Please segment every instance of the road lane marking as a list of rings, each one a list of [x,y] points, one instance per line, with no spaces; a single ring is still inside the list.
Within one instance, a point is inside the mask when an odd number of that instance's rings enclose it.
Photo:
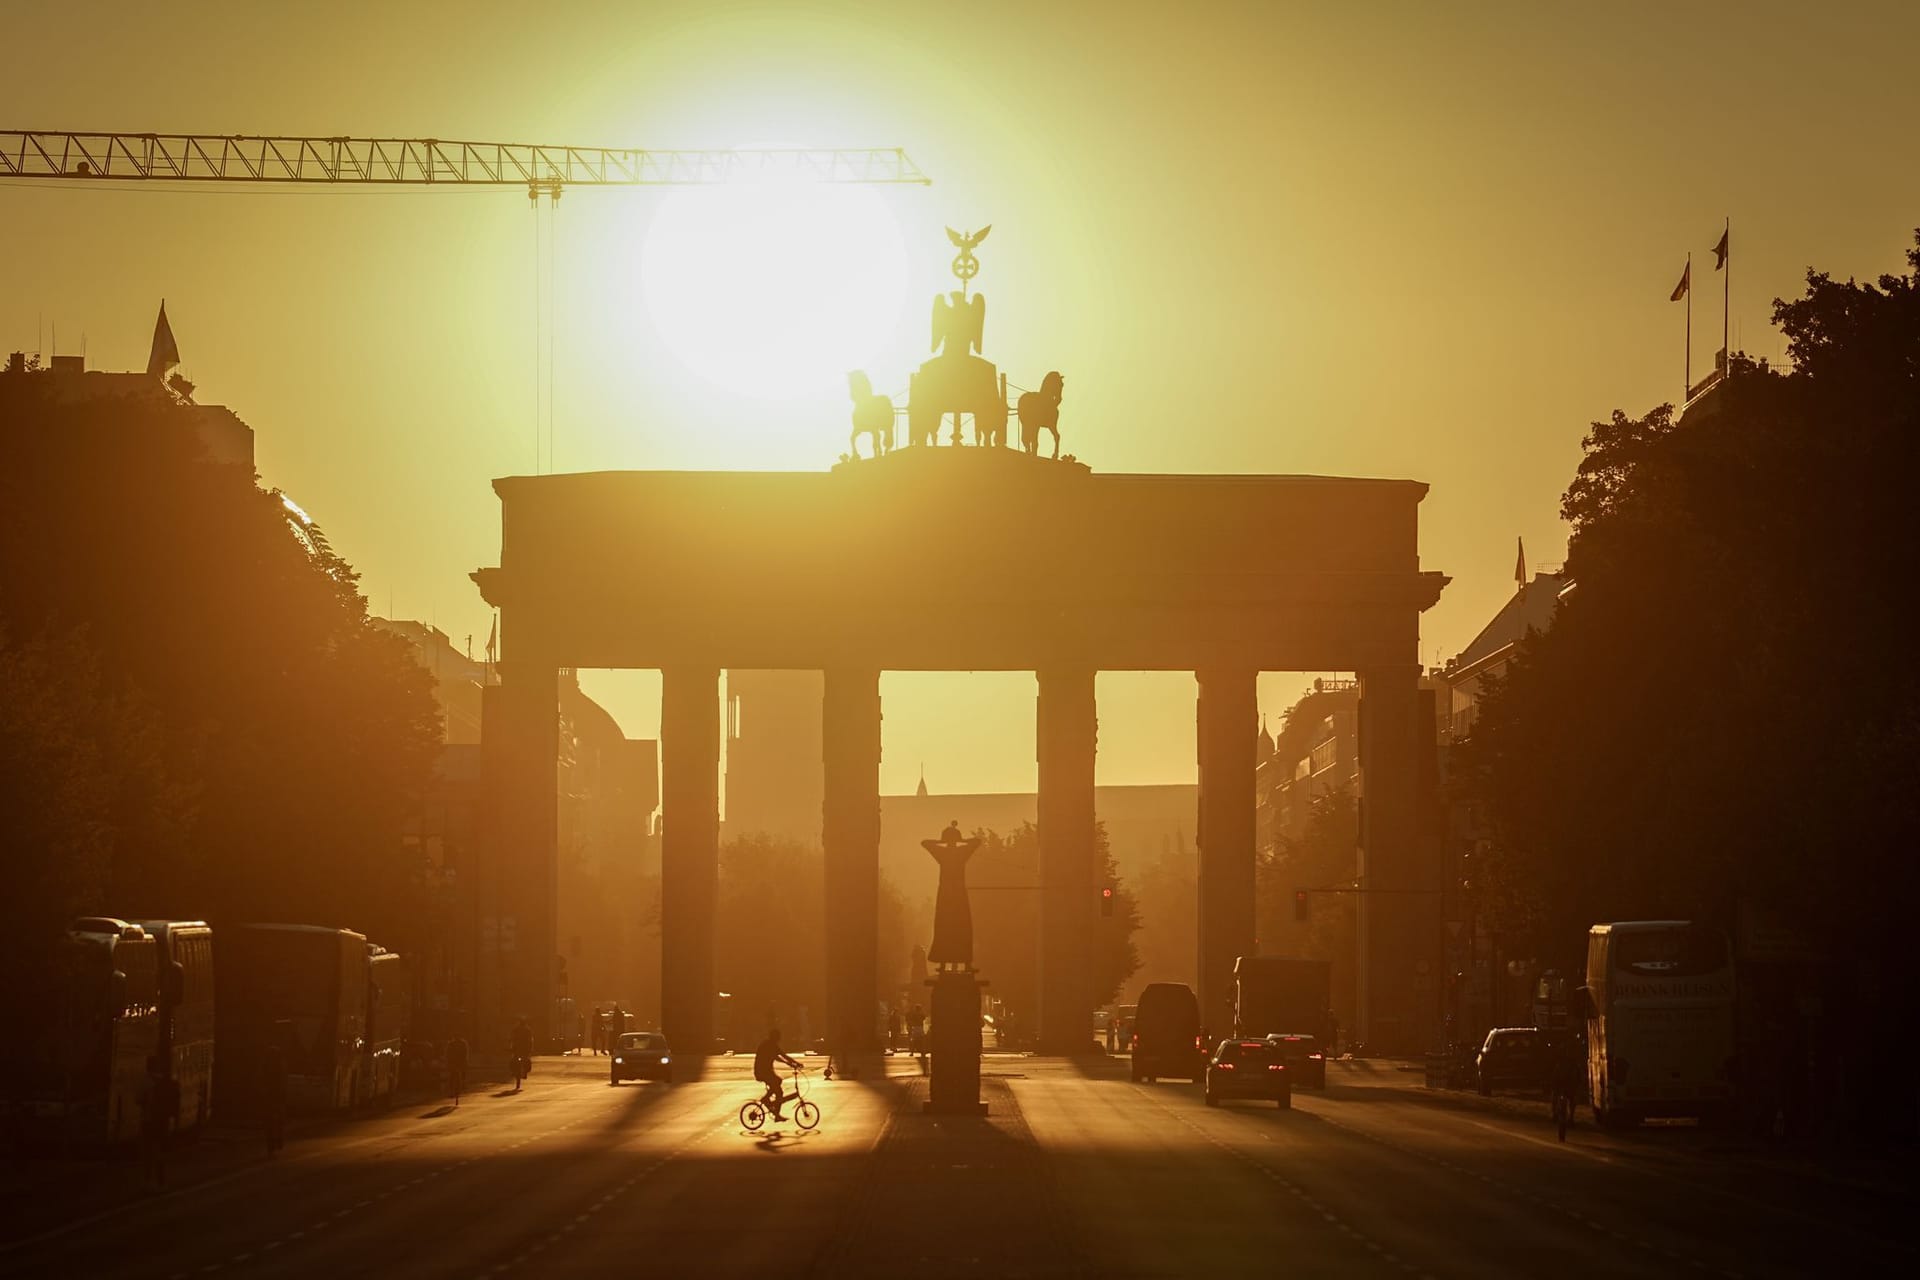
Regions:
[[[1138,1085],[1133,1085],[1135,1092],[1150,1099],[1155,1107],[1167,1116],[1242,1163],[1264,1173],[1308,1207],[1319,1211],[1323,1219],[1352,1240],[1365,1245],[1384,1259],[1392,1259],[1400,1269],[1410,1274],[1417,1274],[1421,1280],[1433,1280],[1432,1276],[1382,1248],[1377,1242],[1322,1206],[1283,1173],[1263,1163],[1238,1147],[1229,1145],[1173,1110]]]

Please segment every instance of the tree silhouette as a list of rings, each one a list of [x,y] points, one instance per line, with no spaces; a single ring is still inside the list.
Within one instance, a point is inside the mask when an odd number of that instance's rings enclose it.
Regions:
[[[1909,252],[1910,274],[1862,284],[1809,271],[1805,296],[1774,305],[1795,364],[1787,374],[1735,358],[1727,381],[1681,419],[1667,406],[1594,424],[1562,510],[1574,529],[1566,568],[1574,583],[1549,631],[1530,638],[1485,701],[1465,753],[1465,795],[1490,818],[1495,840],[1480,884],[1496,926],[1528,936],[1543,962],[1578,969],[1585,927],[1597,920],[1683,915],[1732,925],[1742,902],[1771,908],[1800,929],[1840,972],[1885,974],[1878,998],[1860,980],[1835,984],[1830,1025],[1848,1028],[1854,1061],[1902,1062],[1914,998],[1892,975],[1904,960],[1920,821],[1911,763],[1920,756],[1920,667],[1913,662],[1907,621],[1915,481],[1920,471],[1920,249]],[[1898,1012],[1885,1003],[1898,985]]]
[[[59,817],[33,856],[74,865],[64,884],[29,883],[11,908],[56,931],[79,905],[90,913],[296,920],[357,927],[393,946],[409,945],[422,914],[398,832],[429,772],[438,744],[438,720],[427,680],[399,639],[371,628],[351,565],[297,533],[288,507],[241,469],[204,460],[194,434],[193,409],[159,395],[69,400],[46,374],[0,376],[0,434],[9,462],[0,472],[0,621],[14,674],[40,669],[47,695],[32,705],[15,682],[0,717],[25,739],[54,744],[43,768],[64,768],[53,813],[91,814],[91,830]],[[5,770],[0,793],[12,814],[43,807],[35,771]],[[62,734],[90,749],[64,751]]]

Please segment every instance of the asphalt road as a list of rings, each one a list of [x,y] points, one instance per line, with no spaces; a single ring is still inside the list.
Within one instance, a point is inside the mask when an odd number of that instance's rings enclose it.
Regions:
[[[698,1082],[608,1087],[601,1059],[542,1060],[524,1092],[471,1096],[456,1110],[426,1105],[299,1138],[271,1162],[249,1148],[187,1159],[173,1190],[108,1205],[17,1192],[0,1256],[2,1274],[180,1277],[228,1273],[270,1275],[835,1275],[1184,1276],[1207,1275],[1621,1276],[1833,1274],[1872,1267],[1909,1272],[1917,1250],[1903,1235],[1913,1188],[1847,1178],[1837,1169],[1795,1165],[1686,1126],[1603,1136],[1586,1121],[1562,1145],[1534,1107],[1427,1095],[1379,1069],[1334,1067],[1327,1093],[1299,1092],[1291,1112],[1252,1102],[1207,1109],[1192,1086],[1129,1084],[1121,1064],[994,1056],[987,1061],[987,1119],[934,1119],[919,1113],[924,1086],[913,1063],[895,1060],[858,1082],[812,1080],[822,1126],[743,1132],[735,1111],[753,1089],[743,1060],[715,1060]]]

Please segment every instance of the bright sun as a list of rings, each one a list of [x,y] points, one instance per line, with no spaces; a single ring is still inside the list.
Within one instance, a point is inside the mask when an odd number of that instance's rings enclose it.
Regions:
[[[782,400],[815,395],[867,363],[897,330],[905,295],[907,260],[899,225],[880,194],[864,188],[780,182],[677,189],[661,201],[646,235],[641,258],[641,287],[648,313],[667,346],[692,369],[719,385],[759,399]]]

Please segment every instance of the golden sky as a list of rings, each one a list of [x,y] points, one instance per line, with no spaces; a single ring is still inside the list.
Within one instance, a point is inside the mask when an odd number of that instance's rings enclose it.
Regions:
[[[9,0],[0,58],[0,127],[439,137],[617,146],[903,145],[936,183],[881,192],[907,253],[897,335],[867,362],[878,388],[895,391],[925,352],[927,298],[951,285],[943,226],[993,226],[977,284],[990,298],[986,351],[1018,385],[1065,372],[1064,446],[1101,471],[1301,472],[1416,477],[1433,485],[1421,518],[1423,563],[1455,578],[1424,627],[1425,659],[1457,652],[1510,591],[1515,536],[1538,565],[1565,554],[1557,507],[1589,419],[1678,396],[1683,309],[1666,301],[1688,250],[1695,254],[1695,377],[1718,344],[1720,289],[1708,249],[1732,215],[1734,345],[1775,356],[1768,301],[1797,291],[1809,263],[1844,277],[1894,269],[1920,215],[1920,170],[1910,156],[1920,85],[1901,60],[1920,40],[1915,4],[1100,4],[229,3]],[[261,478],[292,493],[361,571],[372,604],[483,642],[488,618],[465,573],[497,559],[499,511],[488,480],[534,469],[534,224],[524,195],[509,191],[301,194],[272,189],[80,191],[0,185],[9,266],[0,287],[0,346],[78,350],[84,334],[90,368],[141,368],[157,299],[166,297],[188,376],[255,425]],[[669,347],[642,297],[642,246],[664,192],[576,191],[556,214],[553,451],[557,468],[823,467],[845,448],[848,408],[837,368],[816,389],[770,402],[721,387]],[[922,759],[936,791],[1031,787],[1031,678],[889,676],[885,788],[910,788]],[[1102,782],[1191,778],[1191,680],[1119,676],[1102,679]],[[601,686],[631,733],[655,731],[644,678]],[[1301,681],[1271,676],[1262,699],[1277,713]]]

